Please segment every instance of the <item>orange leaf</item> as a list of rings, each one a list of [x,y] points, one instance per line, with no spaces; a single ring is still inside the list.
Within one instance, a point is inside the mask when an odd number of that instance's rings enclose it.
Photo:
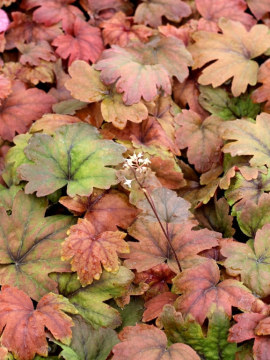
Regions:
[[[63,243],[62,256],[65,260],[71,260],[72,270],[77,271],[82,285],[85,286],[92,283],[95,278],[97,281],[102,273],[102,264],[106,271],[113,272],[117,272],[119,268],[119,265],[117,253],[125,253],[129,252],[128,244],[123,240],[126,235],[125,233],[118,231],[108,231],[98,234],[92,224],[86,219],[79,219],[77,224],[71,227],[69,231],[69,235]]]
[[[54,338],[68,345],[72,337],[71,327],[73,324],[72,319],[63,312],[77,313],[73,305],[63,296],[50,293],[44,296],[39,302],[35,310],[32,302],[29,296],[17,288],[4,285],[1,290],[0,297],[0,332],[2,333],[1,342],[7,349],[13,353],[15,357],[21,360],[30,360],[34,357],[36,353],[42,356],[48,356],[48,345],[46,339],[45,327],[50,331]]]

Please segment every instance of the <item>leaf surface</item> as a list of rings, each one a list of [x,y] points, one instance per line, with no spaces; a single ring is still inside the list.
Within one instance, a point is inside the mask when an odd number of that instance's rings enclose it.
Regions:
[[[81,316],[90,324],[95,328],[101,327],[106,327],[115,328],[121,325],[121,317],[117,310],[103,302],[113,298],[117,298],[124,295],[127,291],[134,277],[133,273],[125,267],[121,266],[118,272],[114,274],[107,272],[103,272],[100,279],[84,287],[80,284],[76,273],[52,274],[51,277],[58,282],[59,292],[69,299],[69,300],[76,308]]]
[[[124,91],[123,100],[126,105],[131,105],[139,102],[141,98],[147,101],[152,101],[158,93],[158,89],[162,89],[167,96],[171,93],[171,84],[170,80],[173,75],[182,83],[188,75],[188,66],[192,64],[192,57],[181,41],[175,38],[156,38],[146,44],[136,43],[129,47],[122,48],[115,45],[110,49],[104,51],[101,58],[95,66],[96,70],[101,70],[101,81],[108,85],[115,83],[117,92],[122,93]]]
[[[49,112],[54,102],[54,98],[43,91],[35,88],[27,90],[26,85],[19,81],[15,81],[12,85],[12,93],[5,99],[4,99],[0,105],[0,135],[3,139],[11,141],[17,132],[20,134],[26,132],[34,120],[36,120],[41,117],[44,113]]]
[[[267,26],[261,25],[254,25],[248,33],[245,27],[241,23],[221,18],[218,23],[223,33],[221,34],[210,33],[205,31],[201,31],[194,34],[193,37],[196,43],[189,47],[194,59],[194,69],[200,68],[211,61],[215,60],[215,62],[205,68],[200,76],[198,80],[201,85],[211,85],[215,87],[219,86],[228,80],[232,78],[232,92],[235,97],[246,91],[248,85],[255,85],[257,81],[258,64],[253,59],[263,54],[270,46],[270,37]]]
[[[270,154],[270,136],[269,125],[270,115],[266,113],[262,113],[257,116],[256,123],[246,120],[239,120],[227,122],[222,125],[224,132],[222,133],[222,137],[227,140],[234,140],[228,142],[223,148],[223,152],[229,153],[233,156],[242,155],[251,155],[250,166],[261,166],[266,165],[270,166],[269,156]]]
[[[240,273],[242,282],[254,293],[261,297],[267,297],[270,293],[270,252],[268,248],[268,241],[270,234],[270,224],[265,224],[262,229],[257,231],[256,236],[254,240],[254,244],[252,243],[245,244],[236,242],[232,242],[229,244],[223,244],[221,251],[222,255],[226,257],[224,265],[229,273],[234,276]]]
[[[205,329],[203,328],[190,317],[188,317],[184,320],[180,312],[176,312],[173,306],[169,305],[166,305],[161,315],[160,320],[164,328],[166,335],[171,343],[183,342],[191,346],[199,355],[208,360],[220,360],[218,359],[234,360],[237,347],[233,344],[228,343],[228,333],[230,326],[230,321],[228,316],[222,311],[214,311],[209,317],[209,322],[207,332],[205,335]]]
[[[167,340],[165,334],[157,328],[151,325],[143,325],[137,325],[133,327],[127,327],[120,333],[119,337],[122,342],[114,346],[113,351],[113,360],[131,360],[136,358],[139,356],[141,360],[172,360],[176,359],[181,360],[199,360],[199,358],[195,351],[188,346],[184,344],[177,343],[167,348]]]
[[[63,260],[70,260],[73,271],[77,271],[81,284],[85,286],[92,283],[94,279],[98,280],[102,272],[102,266],[106,271],[116,273],[119,268],[118,254],[129,252],[128,244],[124,241],[125,233],[118,231],[106,231],[101,233],[97,233],[95,227],[86,219],[79,219],[77,224],[72,226],[69,230],[69,235],[62,244],[62,256]]]
[[[78,60],[83,60],[87,62],[90,60],[93,63],[97,61],[101,54],[103,50],[103,43],[101,35],[100,29],[99,29],[88,24],[79,17],[76,17],[73,27],[72,32],[68,33],[64,35],[60,35],[52,41],[52,45],[57,47],[56,53],[63,59],[69,59],[68,64],[71,65],[73,61]]]
[[[7,286],[3,286],[0,295],[0,313],[1,317],[0,324],[0,330],[2,334],[1,340],[2,344],[18,358],[22,360],[31,360],[36,353],[42,356],[48,356],[48,345],[46,340],[45,327],[50,331],[54,338],[61,341],[65,344],[69,344],[72,335],[71,328],[73,324],[72,319],[64,312],[72,313],[76,313],[74,306],[63,296],[50,293],[41,298],[35,309],[29,296],[22,291],[14,287]]]
[[[32,193],[37,191],[37,196],[45,196],[67,185],[67,192],[69,196],[81,195],[86,196],[91,194],[94,186],[100,188],[107,188],[116,183],[115,170],[106,166],[116,165],[122,161],[121,153],[124,151],[124,147],[107,140],[102,140],[97,130],[93,127],[87,124],[78,123],[64,126],[57,129],[53,137],[45,134],[34,134],[25,150],[26,156],[35,164],[25,164],[21,165],[19,171],[23,180],[29,181],[25,189],[26,193]]]
[[[256,298],[251,293],[241,282],[230,279],[225,280],[219,283],[220,277],[219,269],[215,261],[208,259],[201,264],[185,270],[176,277],[173,281],[173,291],[178,294],[184,294],[178,298],[176,306],[179,311],[185,315],[191,314],[198,323],[203,324],[204,321],[214,306],[217,309],[223,309],[228,316],[231,316],[232,312],[232,306],[249,311]]]
[[[162,16],[165,16],[169,20],[175,22],[180,22],[183,17],[187,17],[191,14],[191,10],[189,6],[184,1],[178,0],[144,0],[137,8],[135,14],[135,22],[140,23],[147,24],[153,27],[157,27],[162,24]]]
[[[60,260],[60,244],[65,237],[67,229],[72,225],[73,220],[70,216],[59,215],[44,217],[47,206],[46,200],[27,195],[21,191],[17,193],[13,202],[12,214],[8,215],[3,207],[1,208],[0,241],[1,266],[0,267],[0,283],[15,286],[24,291],[35,300],[39,300],[41,296],[51,291],[56,292],[57,283],[48,277],[49,272],[57,271],[68,271],[69,267],[67,263]]]

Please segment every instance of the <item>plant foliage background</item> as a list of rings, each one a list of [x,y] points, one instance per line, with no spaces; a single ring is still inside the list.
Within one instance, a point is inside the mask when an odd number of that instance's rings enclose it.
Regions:
[[[270,351],[270,54],[270,0],[21,0],[0,0],[0,263],[0,359],[39,360],[43,358],[73,360],[199,360],[268,360]]]

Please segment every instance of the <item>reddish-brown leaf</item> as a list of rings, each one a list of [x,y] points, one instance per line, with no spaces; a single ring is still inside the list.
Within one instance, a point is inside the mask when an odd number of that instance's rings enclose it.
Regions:
[[[230,279],[225,280],[219,283],[220,277],[220,271],[215,261],[208,259],[201,264],[185,270],[176,277],[173,282],[174,283],[173,288],[177,294],[184,294],[178,298],[177,305],[177,309],[185,315],[189,313],[202,325],[213,306],[217,308],[222,308],[230,317],[232,313],[232,306],[240,308],[242,310],[250,311],[252,305],[256,300],[249,289],[246,288],[241,282]]]
[[[138,284],[145,283],[149,285],[149,288],[145,294],[143,298],[147,301],[159,294],[164,292],[168,292],[169,288],[167,284],[171,284],[172,280],[175,276],[175,273],[169,268],[167,264],[161,264],[154,267],[149,270],[143,272],[137,273],[135,275],[134,283]]]
[[[230,333],[228,339],[231,342],[235,342],[237,343],[252,339],[255,339],[253,347],[253,354],[257,360],[268,360],[270,348],[270,329],[269,324],[270,318],[266,315],[261,314],[251,312],[253,313],[247,313],[235,315],[234,319],[237,323],[230,329]]]
[[[118,45],[122,47],[127,46],[130,41],[138,41],[146,42],[151,35],[153,34],[153,30],[143,25],[133,25],[132,19],[127,17],[123,12],[118,12],[111,18],[105,22],[101,22],[100,26],[103,30],[102,33],[105,45]]]
[[[114,356],[113,356],[112,360],[133,360],[137,359],[144,360],[199,360],[200,358],[192,348],[187,345],[179,343],[174,344],[167,348],[167,339],[165,333],[152,325],[147,325],[141,324],[134,326],[127,326],[119,335],[119,337],[122,342],[114,346],[113,351]]]
[[[75,2],[74,0],[23,0],[21,7],[26,10],[38,7],[33,14],[33,20],[38,23],[42,23],[48,26],[53,25],[61,21],[63,29],[66,31],[70,31],[71,30],[75,20],[78,17],[83,17],[83,13],[77,6],[69,5]]]
[[[51,111],[52,104],[55,102],[54,98],[43,91],[35,88],[31,89],[26,89],[26,87],[21,81],[15,81],[12,86],[12,93],[5,99],[3,101],[0,107],[0,135],[3,139],[12,140],[16,133],[25,133],[28,129],[33,121],[41,117],[45,113]]]
[[[198,30],[201,30],[217,32],[219,31],[218,22],[219,18],[223,17],[227,18],[231,20],[238,21],[245,25],[247,29],[251,28],[257,21],[250,15],[245,12],[247,5],[244,0],[214,0],[216,1],[208,0],[196,0],[196,5],[197,9],[202,16],[199,20],[198,25]]]
[[[204,120],[196,113],[191,110],[183,110],[182,113],[177,116],[176,121],[180,127],[176,132],[176,140],[180,149],[188,148],[187,155],[188,159],[191,164],[194,164],[197,171],[203,173],[209,170],[212,166],[220,161],[221,155],[221,148],[223,145],[223,141],[219,135],[219,128],[222,120],[216,116],[210,116]]]
[[[145,308],[146,310],[144,311],[142,321],[146,322],[150,321],[158,317],[162,312],[164,306],[168,304],[173,305],[178,296],[176,294],[169,292],[164,292],[154,297],[145,303]]]
[[[141,216],[128,230],[129,234],[138,240],[140,242],[129,242],[130,254],[125,255],[126,260],[125,263],[127,267],[141,271],[147,270],[159,264],[166,262],[173,271],[178,272],[174,255],[158,223],[156,222],[151,222]],[[187,257],[197,254],[202,251],[214,247],[218,245],[218,240],[221,236],[221,234],[204,229],[196,231],[192,229],[198,224],[193,221],[188,221],[178,224],[168,224],[168,230],[172,245],[180,261]]]
[[[65,35],[61,35],[56,38],[52,43],[52,45],[57,47],[56,53],[62,58],[65,59],[69,58],[68,64],[70,65],[75,60],[82,60],[87,61],[96,62],[100,56],[103,50],[103,43],[100,29],[97,28],[90,25],[81,19],[82,18],[77,17],[73,25],[72,31],[70,31]]]
[[[85,217],[95,228],[95,232],[100,233],[106,231],[117,231],[119,227],[123,229],[127,229],[135,219],[139,212],[140,211],[129,203],[128,198],[125,194],[112,189],[112,190],[104,192],[96,190],[94,192],[90,197],[77,197],[73,198],[67,197],[62,197],[59,202],[68,208],[72,212],[77,215],[81,215],[85,213]]]
[[[49,293],[42,298],[35,309],[29,296],[22,291],[6,285],[2,287],[0,295],[0,332],[2,333],[1,342],[6,348],[14,354],[15,358],[22,360],[32,360],[35,355],[48,356],[48,345],[46,339],[45,327],[48,329],[55,339],[59,340],[65,344],[69,344],[72,335],[71,328],[73,324],[72,319],[63,312],[75,313],[77,312],[71,303],[67,299],[60,295]]]
[[[81,284],[85,286],[92,283],[94,279],[98,280],[102,273],[102,265],[107,272],[116,272],[119,268],[118,253],[125,253],[129,252],[128,244],[123,240],[126,235],[125,233],[118,231],[113,232],[109,231],[97,233],[95,228],[87,219],[79,219],[77,224],[71,227],[68,233],[69,235],[64,242],[62,246],[62,258],[65,260],[70,260],[72,266],[72,270],[77,271]]]
[[[10,24],[7,32],[5,36],[7,42],[6,49],[9,50],[17,46],[17,44],[20,44],[45,40],[49,42],[56,38],[58,36],[62,34],[62,31],[59,23],[51,26],[44,26],[46,25],[36,23],[33,21],[31,16],[22,12],[16,11],[11,13],[11,15],[13,20]]]

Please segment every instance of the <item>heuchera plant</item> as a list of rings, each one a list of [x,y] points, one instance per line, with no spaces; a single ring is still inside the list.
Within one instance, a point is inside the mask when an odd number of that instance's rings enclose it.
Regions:
[[[73,360],[269,360],[270,342],[270,0],[0,0],[0,356],[0,360],[40,360],[44,358]]]

